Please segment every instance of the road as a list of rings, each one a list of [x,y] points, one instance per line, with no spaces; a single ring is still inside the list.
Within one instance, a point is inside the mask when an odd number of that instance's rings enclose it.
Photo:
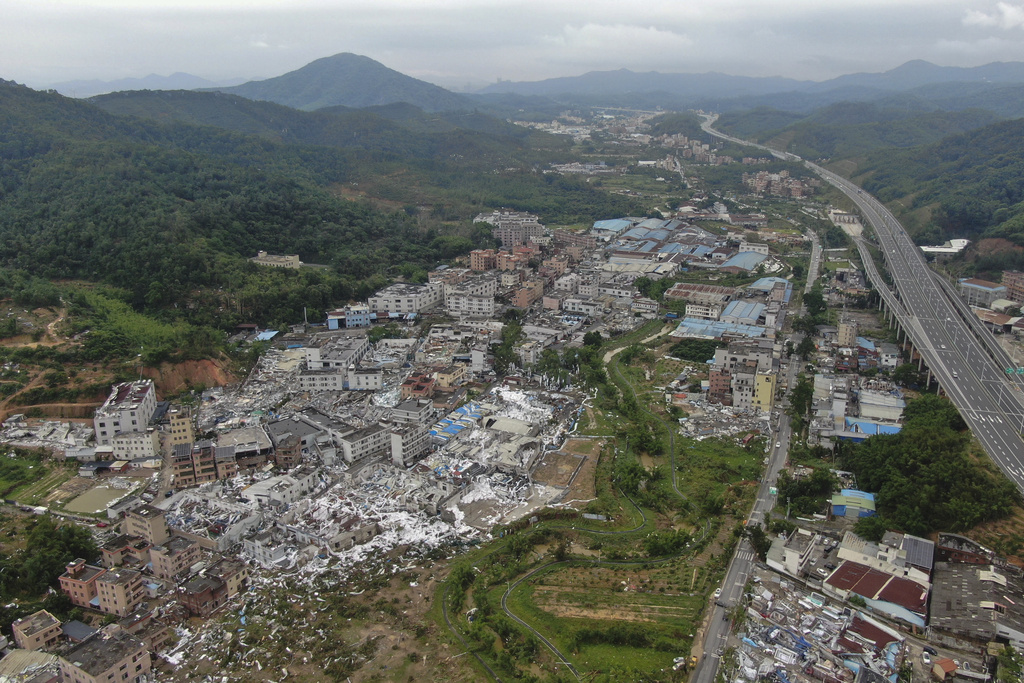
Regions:
[[[754,550],[745,536],[739,542],[722,584],[720,595],[711,609],[704,636],[704,652],[694,671],[692,678],[693,683],[712,683],[717,673],[722,651],[725,647],[731,627],[728,612],[742,601],[745,587],[756,559]],[[777,404],[779,415],[775,441],[771,445],[769,460],[758,494],[747,521],[747,525],[765,522],[776,503],[776,497],[771,492],[785,463],[791,436],[789,420],[785,412],[788,402],[788,398]],[[796,382],[800,362],[795,358],[790,360],[785,382],[787,398]]]
[[[880,250],[892,279],[892,294],[898,301],[886,297],[890,308],[940,384],[991,458],[1020,489],[1024,492],[1024,441],[1020,438],[1024,427],[1024,376],[1006,371],[1017,366],[950,285],[928,267],[925,257],[893,215],[877,200],[846,179],[810,162],[803,163],[855,201],[865,220],[874,230]],[[765,149],[777,157],[791,161],[803,161],[795,155],[779,152],[723,134],[711,128],[716,117],[708,117],[703,126],[705,131],[732,141]],[[887,286],[876,272],[872,282],[877,290]],[[866,253],[865,243],[859,242],[862,258]]]

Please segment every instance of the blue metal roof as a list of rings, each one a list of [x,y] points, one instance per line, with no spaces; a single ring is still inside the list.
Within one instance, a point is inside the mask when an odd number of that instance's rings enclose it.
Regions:
[[[634,224],[630,221],[625,219],[610,219],[606,220],[595,221],[592,230],[604,232],[613,232],[618,233],[628,228]]]
[[[766,255],[755,252],[741,252],[728,259],[722,266],[722,268],[731,267],[737,267],[749,271],[754,269],[768,257]]]
[[[268,341],[278,334],[278,331],[267,331],[257,334],[255,341]]]

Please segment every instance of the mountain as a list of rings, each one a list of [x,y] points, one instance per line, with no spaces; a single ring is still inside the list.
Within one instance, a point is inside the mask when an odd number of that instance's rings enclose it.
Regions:
[[[142,78],[127,78],[109,81],[97,80],[74,80],[54,84],[50,87],[65,96],[84,98],[106,93],[131,90],[186,90],[232,86],[242,83],[245,79],[234,79],[216,82],[183,72],[179,72],[166,76],[151,74]]]
[[[860,87],[884,90],[907,90],[939,83],[1024,83],[1024,62],[998,62],[971,68],[955,67],[943,67],[921,60],[912,60],[894,69],[880,73],[861,73],[845,75],[806,87],[809,92],[823,92],[852,87]]]
[[[254,100],[270,101],[297,109],[309,111],[337,105],[357,108],[406,102],[429,112],[468,109],[474,108],[470,100],[440,87],[402,74],[366,57],[347,52],[317,60],[299,69],[277,77],[216,90]]]
[[[569,94],[597,96],[627,93],[660,92],[696,98],[703,97],[730,96],[760,94],[798,89],[806,83],[797,80],[777,77],[761,78],[734,76],[717,73],[691,74],[682,73],[636,72],[624,69],[613,71],[596,71],[573,77],[561,77],[532,82],[518,82],[504,81],[484,87],[479,93],[512,93],[529,96],[559,96]]]
[[[174,91],[129,91],[98,96],[88,100],[108,113],[134,116],[158,121],[210,126],[243,134],[256,135],[278,143],[380,152],[406,159],[433,159],[457,156],[465,160],[464,165],[491,168],[495,165],[533,164],[537,159],[532,147],[568,150],[571,143],[567,138],[520,127],[486,115],[473,112],[427,112],[406,102],[356,109],[338,106],[307,112],[271,102],[257,101],[219,92]]]

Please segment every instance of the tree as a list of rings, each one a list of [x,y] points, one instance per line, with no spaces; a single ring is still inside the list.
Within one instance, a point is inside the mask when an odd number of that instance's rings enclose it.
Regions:
[[[805,295],[803,301],[809,315],[813,317],[816,317],[824,313],[827,309],[827,304],[820,288],[816,285],[812,290]]]
[[[769,538],[760,524],[756,524],[745,528],[745,533],[760,560],[765,561],[772,544],[771,539]]]
[[[591,331],[584,334],[583,342],[585,346],[596,347],[600,347],[603,343],[603,338],[600,332],[596,331]]]
[[[816,350],[816,346],[812,337],[806,334],[795,349],[795,353],[800,356],[804,360],[808,360],[813,355]]]

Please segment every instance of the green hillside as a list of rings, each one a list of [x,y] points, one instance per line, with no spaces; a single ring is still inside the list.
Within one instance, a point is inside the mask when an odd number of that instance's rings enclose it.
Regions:
[[[367,57],[348,53],[319,59],[301,68],[277,77],[216,90],[255,100],[269,101],[295,108],[310,111],[330,106],[365,107],[406,101],[427,111],[443,111],[473,108],[469,100],[435,85],[404,75]]]
[[[977,109],[958,111],[938,111],[932,106],[901,96],[883,104],[860,102],[846,102],[829,106],[805,115],[764,108],[742,113],[728,113],[721,116],[716,125],[725,132],[767,143],[780,144],[788,151],[810,159],[838,159],[856,157],[876,150],[888,148],[906,148],[938,141],[946,136],[971,130],[994,123],[999,117],[988,111]]]
[[[1024,246],[1024,119],[997,123],[915,149],[879,151],[869,155],[853,179],[898,211],[905,214],[927,209],[931,220],[910,225],[920,243],[963,236],[973,240],[985,237],[1003,237]]]

